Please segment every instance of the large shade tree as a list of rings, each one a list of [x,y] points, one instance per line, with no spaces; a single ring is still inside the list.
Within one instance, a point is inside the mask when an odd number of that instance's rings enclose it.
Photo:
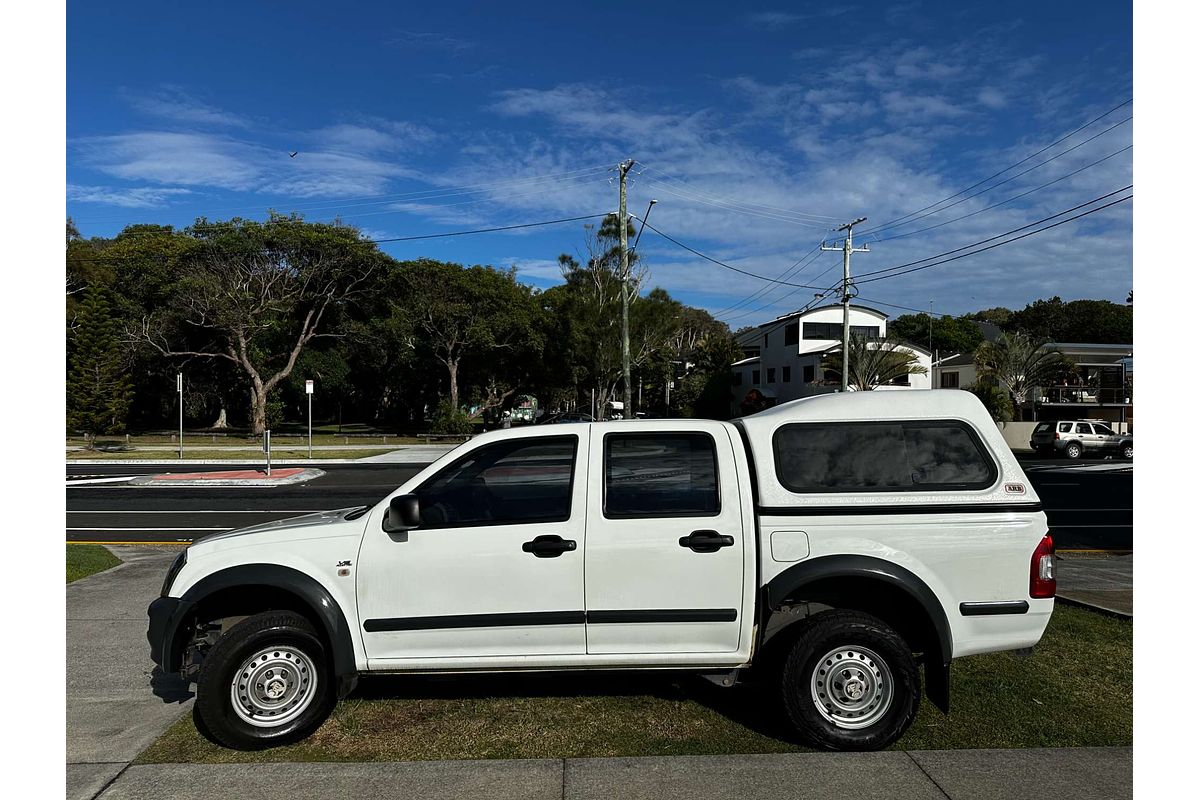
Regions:
[[[132,338],[171,359],[194,358],[224,360],[234,365],[249,386],[251,427],[256,435],[266,428],[268,399],[277,386],[291,375],[304,348],[316,338],[341,335],[333,328],[342,305],[365,290],[386,259],[371,243],[364,241],[356,229],[338,224],[308,223],[296,217],[272,216],[266,223],[239,219],[213,224],[201,219],[184,233],[193,243],[179,258],[181,273],[173,276],[169,301],[146,313],[131,331]]]

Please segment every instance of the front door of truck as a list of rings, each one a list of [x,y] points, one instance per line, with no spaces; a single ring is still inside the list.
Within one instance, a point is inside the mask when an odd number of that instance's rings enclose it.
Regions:
[[[589,654],[650,653],[726,653],[738,650],[743,613],[744,566],[754,551],[747,546],[753,520],[744,520],[732,442],[726,428],[718,424],[655,422],[652,430],[629,424],[592,425],[588,487],[585,595],[587,612],[587,650]]]
[[[387,668],[387,661],[402,659],[440,659],[584,654],[585,646],[583,591],[585,476],[589,443],[584,426],[579,433],[535,436],[513,436],[471,448],[414,489],[420,503],[421,527],[397,535],[383,530],[384,507],[373,510],[358,563],[358,602],[366,653],[374,668]]]

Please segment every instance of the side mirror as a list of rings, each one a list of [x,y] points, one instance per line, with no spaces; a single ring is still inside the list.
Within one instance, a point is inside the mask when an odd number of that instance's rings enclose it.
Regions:
[[[419,527],[421,522],[418,497],[413,494],[404,494],[391,498],[387,515],[385,528],[391,532],[407,531]]]

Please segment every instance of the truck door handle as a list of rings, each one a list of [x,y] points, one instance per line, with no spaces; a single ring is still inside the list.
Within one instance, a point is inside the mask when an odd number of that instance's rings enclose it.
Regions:
[[[679,545],[698,553],[708,553],[717,552],[720,548],[732,546],[734,542],[734,537],[727,535],[722,535],[712,530],[699,530],[679,539]]]
[[[552,558],[560,556],[562,553],[575,550],[577,546],[576,540],[565,540],[561,537],[556,535],[542,535],[536,537],[532,540],[522,543],[522,552],[531,553],[539,558]]]

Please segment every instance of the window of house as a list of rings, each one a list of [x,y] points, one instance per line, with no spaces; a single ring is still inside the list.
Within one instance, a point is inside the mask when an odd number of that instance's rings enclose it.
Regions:
[[[781,484],[796,493],[952,491],[988,488],[995,482],[998,472],[977,434],[965,423],[953,420],[829,423],[791,423],[778,428],[773,438],[776,473]]]
[[[814,379],[815,369],[813,365],[807,365],[803,367],[803,383],[812,383]]]
[[[605,453],[604,515],[610,518],[691,516],[713,516],[720,512],[715,446],[712,436],[700,433],[649,433],[645,434],[610,434],[604,437]]]
[[[767,383],[771,384],[775,383],[775,378],[776,368],[767,368]]]
[[[832,323],[804,322],[803,331],[803,338],[807,340],[817,339],[822,340],[832,340],[840,338],[840,332],[841,328],[840,324]]]
[[[852,336],[858,336],[872,339],[876,339],[880,338],[880,330],[879,326],[859,326],[851,325],[850,332]],[[840,338],[840,334],[837,338]]]
[[[753,385],[761,385],[761,373],[759,369],[754,369],[752,375],[752,381]]]
[[[784,331],[784,342],[785,346],[792,345],[797,345],[799,341],[799,322],[794,322],[785,326]]]
[[[940,383],[941,388],[959,388],[959,374],[956,370],[951,372],[941,372]]]
[[[570,516],[571,496],[577,436],[552,437],[524,438],[499,442],[473,450],[441,470],[414,491],[419,500],[422,529],[566,521]]]
[[[766,349],[769,345],[769,334],[765,332],[763,340],[763,348]]]
[[[783,366],[782,369],[782,381],[786,383],[791,381],[791,366]]]

